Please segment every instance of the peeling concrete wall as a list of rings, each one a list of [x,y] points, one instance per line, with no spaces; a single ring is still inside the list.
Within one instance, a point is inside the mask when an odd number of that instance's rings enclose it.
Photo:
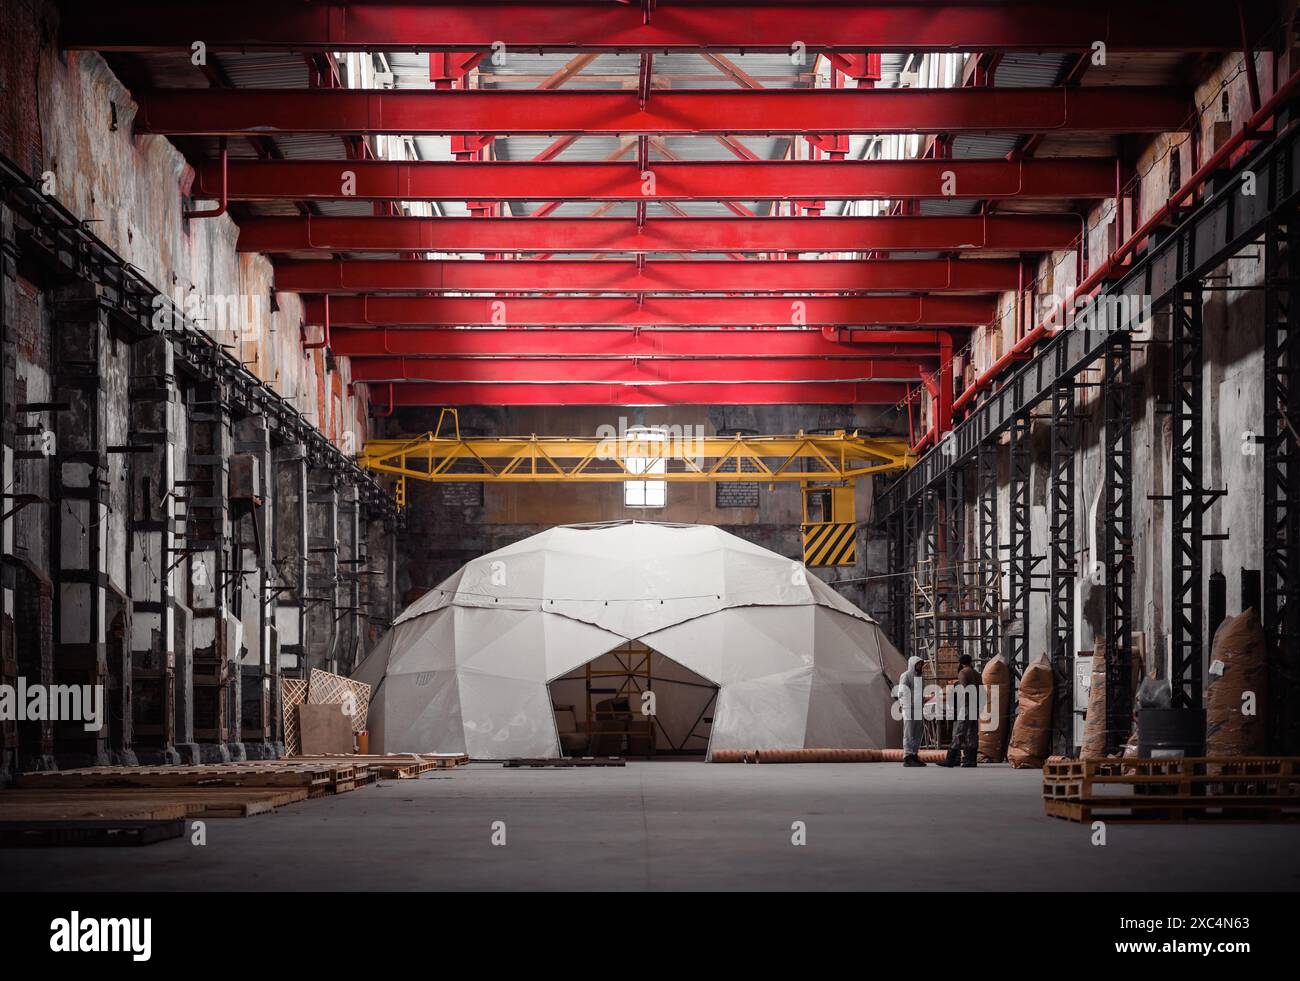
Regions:
[[[58,259],[13,235],[19,204],[7,199],[0,208],[3,235],[4,453],[6,483],[32,499],[5,524],[4,637],[7,651],[12,630],[22,674],[32,682],[106,683],[112,704],[108,729],[78,741],[45,722],[18,731],[18,756],[0,739],[0,781],[7,770],[94,761],[151,762],[272,755],[281,750],[278,687],[281,665],[300,675],[309,669],[294,650],[282,659],[275,604],[303,608],[300,576],[272,593],[283,543],[277,523],[292,529],[300,500],[276,501],[272,452],[307,451],[293,425],[280,429],[242,392],[209,374],[205,354],[172,373],[172,341],[160,331],[142,340],[108,314],[111,303],[92,280],[69,282]],[[191,170],[166,138],[133,136],[131,96],[99,55],[58,52],[54,7],[40,0],[16,0],[0,5],[0,151],[20,164],[48,198],[58,201],[271,389],[296,406],[308,422],[349,452],[367,436],[365,398],[348,395],[347,365],[327,364],[324,351],[304,351],[299,297],[272,293],[273,269],[266,257],[235,252],[238,229],[229,217],[184,220]],[[308,615],[328,623],[344,618],[351,654],[362,656],[384,625],[362,625],[362,612],[326,605]],[[384,548],[392,531],[382,514],[358,514],[381,538],[375,556],[388,578],[369,583],[367,602],[386,610],[392,574]],[[319,468],[352,488],[353,473],[313,443],[304,471]],[[256,471],[232,464],[232,454],[256,457]],[[360,605],[355,576],[343,589],[352,606]],[[368,542],[351,540],[349,555],[368,556]]]
[[[327,373],[324,351],[302,351],[302,306],[296,294],[277,294],[278,311],[271,310],[272,265],[264,255],[236,253],[237,226],[231,217],[185,220],[182,216],[193,171],[167,137],[132,135],[135,106],[130,93],[97,53],[59,51],[55,45],[56,11],[40,0],[20,0],[3,5],[7,21],[0,28],[0,93],[0,151],[28,169],[34,178],[51,177],[51,196],[93,227],[95,234],[183,306],[201,301],[214,331],[251,370],[297,406],[317,428],[341,444],[347,431],[359,447],[367,434],[364,386],[348,396],[348,365],[343,360]]]

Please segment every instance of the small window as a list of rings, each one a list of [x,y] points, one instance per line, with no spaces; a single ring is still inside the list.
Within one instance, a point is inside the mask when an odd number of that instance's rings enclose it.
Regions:
[[[624,482],[625,507],[664,507],[666,503],[666,480],[628,480]],[[666,474],[666,459],[661,456],[628,456],[625,461],[628,472],[634,474]],[[626,438],[628,447],[636,447],[640,444],[664,441],[664,432],[651,429],[629,429]]]

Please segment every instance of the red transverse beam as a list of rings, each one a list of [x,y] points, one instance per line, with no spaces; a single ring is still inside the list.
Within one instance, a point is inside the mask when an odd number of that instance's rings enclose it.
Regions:
[[[377,358],[354,361],[351,376],[354,382],[375,383],[425,381],[446,383],[615,384],[750,384],[768,382],[804,383],[811,382],[918,382],[922,372],[933,372],[934,361],[876,360],[868,358],[719,361],[692,359],[655,361],[583,359],[421,359]]]
[[[388,393],[372,392],[372,404],[383,410],[386,404],[397,406],[480,405],[691,405],[814,404],[895,404],[907,397],[911,386],[896,382],[726,383],[607,384],[443,383],[410,382],[392,386],[391,403],[387,403]]]
[[[1054,251],[1071,247],[1081,232],[1081,218],[1073,215],[995,215],[965,216],[892,216],[841,218],[653,218],[640,227],[630,218],[528,218],[278,217],[250,218],[241,223],[237,249],[246,252],[474,252],[686,253],[869,251],[911,250],[938,251],[983,250],[1014,252]]]
[[[639,166],[623,162],[439,161],[229,161],[227,192],[228,200],[519,200],[523,201],[724,200],[832,200],[960,197],[982,199],[1016,197],[1059,199],[1097,199],[1114,196],[1115,162],[1106,158],[1028,159],[1018,161],[933,159],[886,161],[653,161],[648,168],[654,180],[645,179]],[[219,197],[223,188],[220,162],[199,164],[195,197]]]
[[[434,326],[491,325],[513,327],[541,327],[587,325],[665,326],[829,326],[884,325],[980,326],[993,321],[997,302],[991,297],[941,296],[910,296],[800,297],[646,297],[581,298],[349,296],[332,299],[329,309],[330,327],[373,326]],[[312,298],[304,303],[304,316],[311,325],[325,323],[324,300]]]
[[[364,259],[360,260],[282,260],[275,265],[276,288],[288,292],[347,294],[416,291],[428,292],[657,293],[730,292],[779,293],[881,291],[1006,291],[1018,288],[1017,264],[1013,261],[984,259],[771,261],[697,260],[658,260],[639,267],[633,262],[616,260],[485,261]]]
[[[275,90],[177,89],[137,93],[136,129],[140,132],[173,135],[269,135],[278,133],[381,134],[648,134],[661,136],[709,134],[1083,132],[1156,133],[1184,129],[1194,108],[1188,91],[1177,87],[1105,87],[915,89],[727,90],[656,91],[642,109],[637,92],[610,91],[380,90],[328,89]]]
[[[427,358],[573,358],[662,360],[681,359],[736,360],[838,358],[860,354],[877,359],[920,359],[938,356],[942,334],[923,330],[867,330],[854,332],[851,347],[826,338],[820,330],[746,330],[654,329],[646,330],[587,328],[544,330],[339,328],[331,330],[331,348],[335,354],[358,359],[370,357]]]
[[[486,50],[497,44],[525,50],[737,50],[790,52],[797,41],[809,51],[824,49],[873,52],[927,50],[986,51],[1088,50],[1099,40],[1112,50],[1163,51],[1235,50],[1240,38],[1235,5],[1221,0],[1095,0],[1083,5],[1056,1],[967,3],[899,2],[876,4],[829,2],[679,2],[660,0],[646,19],[640,4],[603,2],[547,2],[521,3],[301,2],[297,0],[148,0],[124,6],[95,1],[63,5],[61,41],[65,47],[131,51],[185,49],[200,38],[212,49],[430,50],[435,49]],[[1253,32],[1267,26],[1271,4],[1246,4],[1247,24]]]

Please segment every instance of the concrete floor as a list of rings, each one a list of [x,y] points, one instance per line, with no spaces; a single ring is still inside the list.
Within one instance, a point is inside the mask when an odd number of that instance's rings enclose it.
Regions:
[[[337,797],[304,802],[259,817],[208,821],[206,847],[181,839],[142,848],[0,850],[0,890],[309,890],[522,889],[693,890],[697,889],[1020,890],[1296,890],[1300,885],[1300,825],[1178,826],[1109,825],[1107,845],[1095,847],[1090,827],[1043,817],[1039,772],[1005,768],[904,770],[900,765],[720,765],[675,761],[595,769],[516,770],[485,764],[427,774],[418,781],[391,781]],[[506,846],[492,846],[493,822],[505,821]],[[805,822],[807,845],[791,844],[794,821]]]

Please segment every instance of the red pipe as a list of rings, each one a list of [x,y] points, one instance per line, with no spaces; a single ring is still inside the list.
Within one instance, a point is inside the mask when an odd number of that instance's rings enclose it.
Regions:
[[[321,342],[304,342],[303,347],[304,351],[326,348],[330,345],[330,294],[323,294],[323,336]]]
[[[939,358],[940,364],[937,374],[937,382],[932,382],[930,377],[924,378],[926,387],[930,389],[934,406],[933,417],[937,420],[908,451],[918,455],[925,447],[945,433],[951,430],[953,410],[952,402],[954,382],[953,367],[953,345],[951,334],[944,332],[936,332],[939,336]]]
[[[220,217],[226,213],[228,201],[228,157],[227,138],[223,136],[220,140],[220,191],[217,208],[212,209],[189,211],[183,212],[183,218],[187,220],[194,219]]]
[[[924,449],[933,439],[936,431],[931,426],[917,443],[909,448],[909,452],[914,455],[919,455]]]
[[[1118,269],[1122,261],[1149,237],[1152,231],[1167,221],[1182,201],[1187,198],[1211,175],[1222,167],[1229,159],[1276,111],[1294,92],[1300,83],[1300,71],[1293,74],[1229,140],[1203,164],[1163,206],[1110,255],[1106,261],[1071,293],[1066,305],[1071,306],[1080,294],[1090,294]],[[1052,331],[1044,323],[1038,325],[976,379],[954,403],[954,409],[959,410],[969,404],[978,392],[992,384],[1006,367],[1023,356]]]

